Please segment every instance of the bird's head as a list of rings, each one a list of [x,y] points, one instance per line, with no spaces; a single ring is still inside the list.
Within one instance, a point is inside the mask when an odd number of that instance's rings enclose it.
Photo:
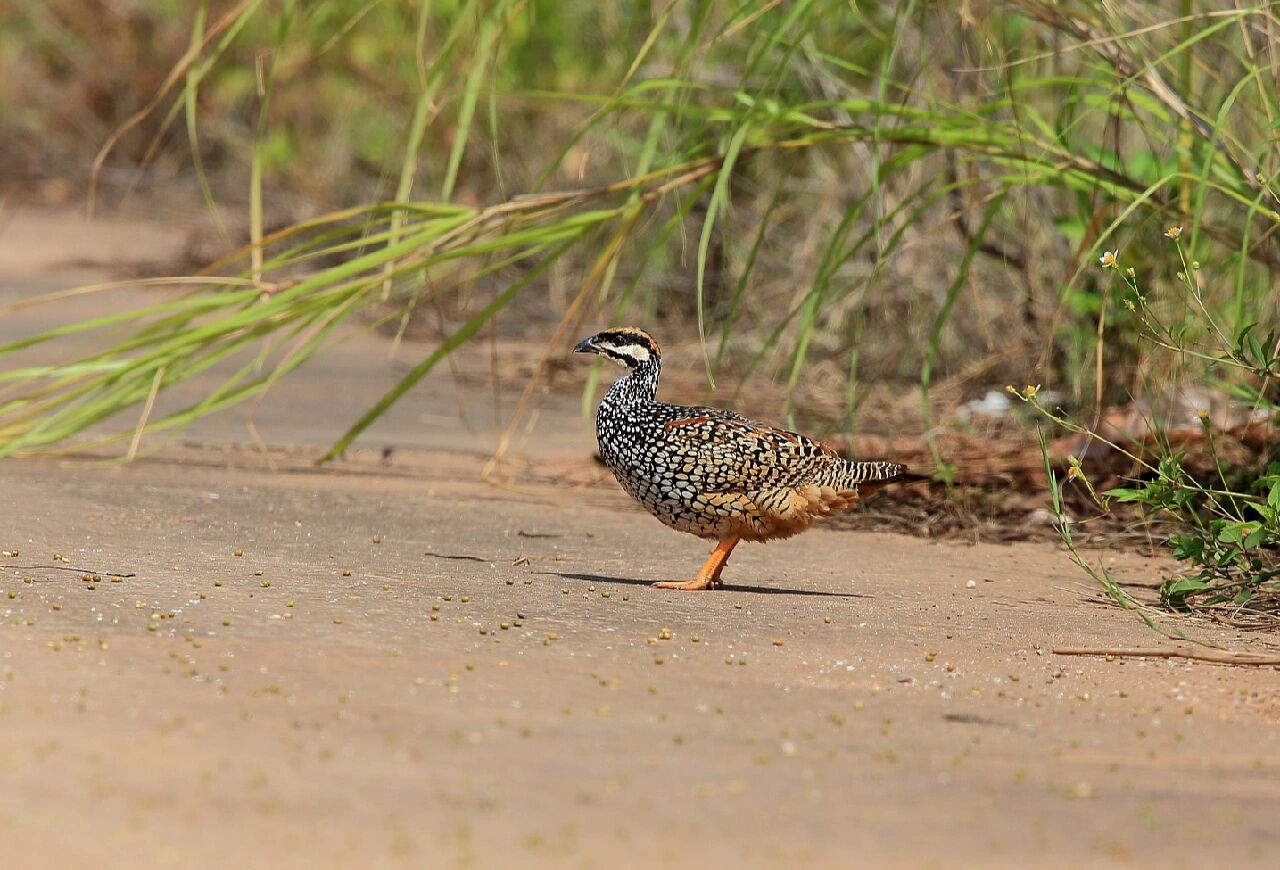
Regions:
[[[648,333],[634,327],[620,327],[603,331],[578,343],[574,348],[574,352],[583,353],[595,353],[612,359],[632,369],[647,365],[657,365],[660,360],[660,350],[658,344]]]

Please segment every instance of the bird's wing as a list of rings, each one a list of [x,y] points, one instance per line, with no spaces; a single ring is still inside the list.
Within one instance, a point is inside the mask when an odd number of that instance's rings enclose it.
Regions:
[[[697,464],[707,492],[732,492],[749,493],[802,485],[813,482],[816,474],[842,460],[838,453],[828,446],[804,435],[750,420],[735,413],[707,408],[691,409],[688,417],[671,421],[666,426],[669,437],[685,441],[698,458]]]

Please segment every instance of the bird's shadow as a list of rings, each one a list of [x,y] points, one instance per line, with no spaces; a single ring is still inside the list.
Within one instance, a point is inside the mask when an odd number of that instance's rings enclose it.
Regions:
[[[725,584],[717,591],[754,593],[758,594],[831,597],[848,598],[870,598],[874,596],[856,593],[844,593],[802,589],[730,584]],[[654,581],[642,579],[566,572],[536,572],[546,575],[595,583],[607,583],[647,587],[652,587]]]

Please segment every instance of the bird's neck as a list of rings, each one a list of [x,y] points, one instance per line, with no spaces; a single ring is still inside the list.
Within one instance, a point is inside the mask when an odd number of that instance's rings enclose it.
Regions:
[[[605,401],[617,406],[629,406],[649,404],[655,401],[660,369],[659,364],[654,360],[629,369],[626,374],[616,380],[606,395]]]

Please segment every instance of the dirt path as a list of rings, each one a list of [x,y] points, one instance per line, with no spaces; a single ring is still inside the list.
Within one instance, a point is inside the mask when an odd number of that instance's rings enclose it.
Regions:
[[[453,388],[438,381],[332,472],[311,470],[312,448],[348,419],[326,404],[326,372],[380,371],[386,356],[371,336],[345,344],[338,362],[303,371],[279,425],[306,432],[302,447],[265,456],[235,446],[227,418],[128,467],[54,460],[0,460],[0,550],[0,612],[0,841],[12,867],[685,866],[1275,866],[1280,848],[1273,812],[1280,803],[1280,682],[1275,671],[1168,661],[1061,658],[1053,645],[1151,646],[1157,639],[1134,618],[1104,605],[1054,547],[938,544],[901,536],[816,531],[791,541],[737,550],[721,593],[655,591],[648,580],[692,575],[707,548],[634,510],[585,461],[590,436],[569,403],[552,406],[523,450],[532,459],[518,488],[501,490],[478,482],[494,428],[463,429],[445,409]],[[1132,579],[1155,575],[1156,563],[1120,557],[1114,568]],[[1196,634],[1243,650],[1262,646],[1201,624]],[[400,448],[385,463],[379,444]]]

